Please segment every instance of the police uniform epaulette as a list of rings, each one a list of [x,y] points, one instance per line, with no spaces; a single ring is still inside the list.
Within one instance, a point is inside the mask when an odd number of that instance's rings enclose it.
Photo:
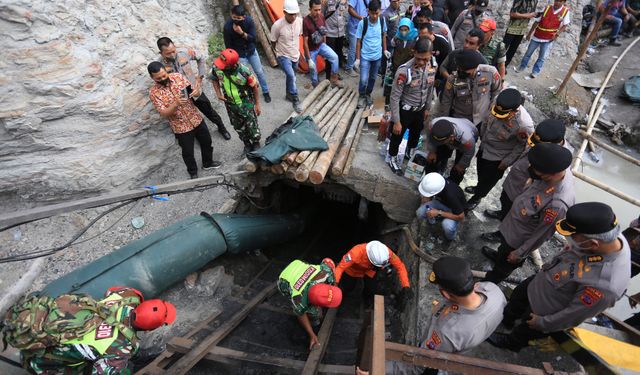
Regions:
[[[603,257],[599,255],[592,255],[594,256],[589,256],[587,257],[587,261],[591,263],[600,262],[604,261],[603,260]]]

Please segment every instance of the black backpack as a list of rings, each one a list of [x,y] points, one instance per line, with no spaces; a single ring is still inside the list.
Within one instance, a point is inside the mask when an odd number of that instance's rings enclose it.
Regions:
[[[369,17],[367,16],[363,21],[363,27],[361,40],[362,38],[363,40],[367,32],[369,24]],[[382,14],[379,18],[379,22],[381,23],[381,37],[383,36],[385,27],[385,20]]]

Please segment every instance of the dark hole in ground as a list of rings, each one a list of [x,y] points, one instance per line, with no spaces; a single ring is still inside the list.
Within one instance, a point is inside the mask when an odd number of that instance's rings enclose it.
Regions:
[[[275,283],[281,271],[294,259],[300,259],[313,264],[319,264],[324,257],[330,257],[337,264],[345,253],[356,244],[376,239],[381,229],[391,225],[380,204],[368,202],[349,189],[340,185],[292,186],[286,182],[277,181],[263,191],[262,205],[270,205],[269,212],[260,212],[246,200],[241,201],[235,212],[242,214],[311,212],[302,235],[287,243],[238,255],[226,254],[215,260],[210,266],[224,265],[225,272],[234,276],[235,290],[223,303],[223,312],[212,325],[214,329],[238,311],[253,295]],[[245,320],[218,345],[222,347],[255,354],[305,361],[308,355],[308,337],[292,312],[289,302],[277,292],[260,307],[253,310]],[[360,285],[351,293],[344,296],[323,361],[327,364],[352,365],[356,362],[358,336],[365,317],[370,312],[365,310]],[[195,374],[273,374],[296,373],[300,371],[246,363],[223,363],[203,361],[191,371]],[[395,274],[380,281],[378,293],[389,295],[399,287]],[[399,323],[389,325],[388,329],[396,338],[401,336],[401,328]],[[399,313],[388,307],[389,320],[399,322]],[[211,332],[205,331],[193,338],[200,340]],[[256,280],[251,281],[264,270]],[[244,295],[239,294],[246,288]]]

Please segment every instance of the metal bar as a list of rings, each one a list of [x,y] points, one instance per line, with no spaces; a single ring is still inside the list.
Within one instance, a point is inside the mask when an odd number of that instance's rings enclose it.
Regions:
[[[628,332],[634,335],[638,338],[640,338],[640,330],[639,330],[623,321],[615,317],[605,310],[604,312],[600,313],[612,321],[616,324],[623,328]]]
[[[323,358],[329,343],[333,326],[334,325],[337,313],[337,308],[329,309],[324,319],[318,334],[318,340],[320,344],[319,348],[312,349],[301,372],[302,375],[314,375],[318,372],[319,366]]]
[[[223,324],[214,332],[206,338],[191,351],[181,358],[169,369],[165,373],[174,375],[184,375],[200,360],[205,357],[210,349],[215,346],[240,324],[256,306],[276,291],[276,287],[274,283],[271,287],[265,289],[257,295],[246,305],[239,310],[236,314]]]
[[[640,200],[639,200],[628,195],[627,194],[609,186],[599,181],[580,172],[574,171],[574,176],[599,188],[628,202],[640,207]]]
[[[591,134],[588,134],[584,131],[581,130],[577,132],[582,136],[586,138],[595,144],[612,153],[636,165],[640,166],[640,160],[637,159],[609,145],[595,137]]]
[[[197,179],[170,183],[156,186],[155,192],[148,189],[137,189],[110,193],[100,196],[71,201],[3,214],[0,215],[0,228],[9,227],[52,216],[63,213],[84,209],[97,207],[127,200],[146,197],[169,192],[177,192],[199,187],[203,187],[211,184],[223,182],[231,178],[248,174],[245,170],[222,175],[204,177]]]
[[[387,358],[393,361],[404,362],[419,366],[423,366],[443,370],[476,375],[512,374],[525,375],[546,375],[545,371],[540,369],[498,362],[455,354],[429,350],[402,344],[390,342],[386,342],[385,346]]]
[[[380,295],[375,295],[374,298],[373,323],[373,336],[372,353],[371,375],[383,375],[386,373],[385,338],[385,320],[384,301],[384,297]]]
[[[274,367],[279,369],[279,373],[284,370],[292,373],[299,374],[304,367],[305,363],[304,361],[287,358],[277,357],[240,351],[218,346],[215,346],[209,350],[207,354],[204,358],[211,361],[227,363],[231,360],[238,362],[249,362]],[[352,375],[354,372],[354,366],[336,365],[320,364],[318,372],[322,374],[347,374]],[[188,353],[194,345],[194,341],[181,338],[174,338],[166,345],[177,353]]]

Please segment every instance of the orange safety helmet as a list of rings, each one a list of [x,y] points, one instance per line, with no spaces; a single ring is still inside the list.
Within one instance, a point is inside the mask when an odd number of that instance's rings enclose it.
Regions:
[[[176,317],[176,310],[174,305],[168,302],[163,301],[159,299],[152,299],[143,302],[134,309],[132,323],[135,328],[141,330],[153,330],[165,324],[172,324]]]
[[[219,57],[214,60],[214,65],[218,68],[222,70],[235,66],[239,60],[239,56],[237,52],[232,49],[228,48],[222,51],[221,50]]]

